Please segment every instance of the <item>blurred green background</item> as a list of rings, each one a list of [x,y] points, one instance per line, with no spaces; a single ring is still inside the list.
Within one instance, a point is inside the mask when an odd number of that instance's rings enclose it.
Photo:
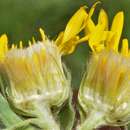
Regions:
[[[7,33],[9,40],[10,44],[13,43],[18,43],[18,41],[23,40],[26,45],[27,41],[31,39],[34,35],[38,40],[39,36],[38,29],[39,27],[43,27],[45,31],[49,38],[55,38],[60,31],[64,30],[66,24],[69,19],[78,8],[83,5],[87,5],[89,8],[96,1],[94,0],[25,0],[0,0],[0,34]],[[84,43],[79,46],[78,46],[76,50],[72,55],[64,57],[64,62],[66,63],[72,74],[72,86],[76,88],[79,86],[83,72],[85,68],[86,62],[88,58],[89,50],[86,45]],[[111,23],[113,17],[118,11],[123,10],[125,14],[125,21],[123,33],[123,37],[128,37],[129,41],[130,39],[130,29],[128,28],[130,19],[130,0],[101,0],[102,3],[100,5],[99,4],[93,19],[96,19],[100,8],[104,8],[108,14],[110,22]]]

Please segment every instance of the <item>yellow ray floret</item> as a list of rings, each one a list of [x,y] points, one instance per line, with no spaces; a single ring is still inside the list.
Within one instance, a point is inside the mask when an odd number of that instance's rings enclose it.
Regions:
[[[112,23],[111,31],[115,33],[115,40],[113,44],[113,49],[116,51],[118,51],[118,48],[121,35],[123,27],[124,21],[124,16],[123,12],[119,12],[119,14],[118,12],[114,18],[113,22]]]
[[[59,49],[63,55],[72,53],[77,45],[78,44],[80,43],[88,40],[88,38],[89,37],[85,36],[81,38],[80,39],[79,33],[84,29],[85,29],[87,23],[90,26],[92,26],[88,28],[91,29],[91,27],[94,27],[93,22],[92,23],[91,17],[95,9],[95,6],[100,2],[98,2],[94,4],[90,10],[88,14],[85,9],[87,8],[84,6],[79,9],[72,17],[69,21],[65,29],[65,31],[60,33],[56,40],[57,41],[55,41],[59,48]]]
[[[58,39],[57,37],[56,43],[59,47],[59,48],[62,52],[66,54],[67,53],[71,53],[73,49],[76,45],[75,45],[77,40],[79,39],[76,38],[79,32],[84,28],[85,24],[85,22],[87,19],[88,14],[86,13],[85,8],[86,7],[81,7],[72,17],[69,21],[66,27],[64,32],[59,34]],[[66,47],[68,44],[72,44],[69,46],[72,47],[71,49],[70,47],[70,51],[68,47],[67,49]]]
[[[19,48],[22,49],[23,47],[23,42],[21,40],[19,43]]]
[[[108,30],[108,25],[109,27],[108,22],[108,18],[107,14],[104,9],[101,9],[99,15],[98,20],[98,24],[103,24],[104,30]]]
[[[104,45],[103,41],[106,40],[106,37],[108,33],[107,29],[108,31],[108,18],[106,13],[105,10],[101,9],[100,14],[99,12],[98,23],[96,26],[94,23],[91,19],[87,22],[85,29],[86,36],[87,34],[88,36],[89,46],[91,47],[92,51],[99,51],[103,49],[104,49]]]
[[[103,28],[104,30],[108,30],[108,18],[107,14],[104,9],[101,9],[100,13],[99,14],[98,21],[98,25],[102,25],[103,23]],[[86,35],[89,31],[89,33],[94,31],[96,26],[94,22],[93,22],[91,18],[90,18],[87,23],[85,29],[85,31]]]
[[[41,28],[39,28],[39,31],[41,35],[43,41],[47,40],[46,39],[46,36],[44,30]],[[33,40],[34,41],[35,41],[34,37]]]
[[[2,60],[4,58],[5,54],[8,50],[8,39],[6,35],[7,34],[3,34],[0,38],[0,60]]]
[[[66,42],[77,35],[84,27],[85,26],[85,22],[87,18],[87,14],[85,10],[85,7],[81,7],[74,15],[70,20],[68,23],[64,32],[64,36],[62,42],[65,43]]]
[[[87,36],[89,31],[89,35],[88,39],[89,45],[91,48],[93,52],[98,52],[106,48],[109,49],[111,49],[117,52],[119,51],[119,44],[122,31],[124,22],[124,15],[122,11],[117,13],[114,18],[112,24],[111,28],[109,29],[108,17],[106,12],[104,11],[106,10],[101,9],[100,14],[99,12],[98,23],[96,26],[92,20],[87,24],[86,25],[85,29],[84,29]],[[123,46],[124,48],[124,45]]]
[[[122,46],[121,51],[122,55],[127,56],[129,55],[129,48],[128,43],[128,39],[123,39],[122,42]]]

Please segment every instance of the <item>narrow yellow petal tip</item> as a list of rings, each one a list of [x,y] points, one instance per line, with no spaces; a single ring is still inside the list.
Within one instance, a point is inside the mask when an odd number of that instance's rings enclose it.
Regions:
[[[0,60],[4,58],[2,57],[4,57],[6,52],[8,51],[8,39],[6,34],[3,34],[0,38]]]
[[[31,48],[32,44],[30,40],[29,39],[28,44]]]
[[[41,35],[42,40],[45,41],[46,40],[46,36],[44,30],[41,28],[39,28],[39,31]]]
[[[108,25],[109,27],[108,22],[108,18],[107,14],[104,9],[101,9],[99,15],[98,20],[98,24],[103,24],[104,26],[104,30],[108,30]]]
[[[115,40],[113,43],[113,49],[116,51],[118,51],[118,48],[120,39],[122,32],[124,21],[124,13],[121,11],[117,13],[114,18],[112,23],[111,32],[112,30],[115,34],[116,35]]]
[[[14,43],[11,45],[11,49],[14,49],[15,48],[15,44]]]
[[[121,11],[116,14],[119,16],[124,17],[124,13],[125,12]]]
[[[21,40],[19,43],[19,48],[22,49],[23,47],[23,42]]]
[[[77,35],[85,26],[85,22],[87,19],[88,15],[86,11],[84,6],[82,7],[72,16],[67,25],[65,29],[64,34],[63,41],[62,42],[64,43],[68,41]]]
[[[62,43],[63,35],[64,37],[64,32],[60,32],[57,37],[55,41],[56,45],[58,46]]]
[[[32,37],[32,42],[33,44],[36,43],[35,37]]]
[[[98,2],[94,3],[89,12],[89,16],[90,18],[93,14],[97,5],[101,3],[101,1],[96,1]]]
[[[128,45],[128,39],[123,39],[122,42],[122,46],[121,51],[122,55],[127,56],[128,56],[129,50],[129,45],[128,47],[129,43]]]
[[[8,42],[8,38],[6,34],[3,34],[0,38],[0,42],[4,42],[4,44],[7,44]]]

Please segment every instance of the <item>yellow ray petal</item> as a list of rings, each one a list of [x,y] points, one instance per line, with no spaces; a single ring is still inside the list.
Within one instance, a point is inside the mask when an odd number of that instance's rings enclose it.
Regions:
[[[89,35],[87,35],[83,37],[77,41],[77,44],[87,41],[88,41],[89,37]]]
[[[90,31],[91,30],[95,29],[95,26],[92,20],[91,21],[91,17],[94,11],[96,6],[99,2],[96,2],[92,7],[90,10],[90,12],[88,15],[85,9],[85,7],[81,7],[72,17],[69,21],[64,32],[65,33],[61,33],[56,40],[57,41],[55,41],[58,46],[60,51],[63,55],[65,54],[69,54],[73,52],[77,44],[83,41],[87,41],[88,40],[88,36],[87,35],[80,39],[78,35],[79,32],[86,27],[86,30],[88,26],[88,30],[85,31],[88,31],[90,27]]]
[[[32,45],[31,41],[29,39],[28,44],[30,48]]]
[[[45,41],[46,40],[46,36],[43,29],[41,28],[39,28],[39,31],[41,35],[42,40]]]
[[[8,39],[6,34],[3,34],[0,38],[0,60],[4,58],[2,57],[4,57],[6,52],[8,51]]]
[[[115,34],[111,31],[105,31],[107,32],[106,43],[106,47],[110,49],[110,45],[108,44],[112,41],[112,37],[113,38]],[[111,47],[111,49],[112,49],[112,48]]]
[[[93,15],[95,8],[97,4],[101,3],[102,2],[98,1],[91,7],[89,14],[88,13],[88,18],[86,22],[86,25],[84,31],[85,29],[85,34],[87,34],[91,32],[95,29],[95,25],[91,18],[92,14]]]
[[[111,50],[115,49],[113,47],[113,43],[114,43],[116,38],[115,34],[111,33],[110,34],[109,38],[108,38],[106,43],[107,49],[113,49]]]
[[[59,46],[59,49],[62,55],[65,55],[70,54],[75,50],[76,46],[78,43],[79,38],[80,37],[76,36],[75,37],[71,39],[67,42],[65,43],[61,46]]]
[[[81,7],[72,17],[69,21],[64,32],[64,35],[62,43],[63,41],[63,43],[68,41],[75,36],[82,30],[85,25],[85,21],[86,21],[88,15],[85,10],[85,7]]]
[[[21,41],[20,40],[19,45],[20,49],[24,48],[23,47],[23,42]]]
[[[102,45],[102,42],[106,40],[107,32],[104,31],[104,25],[102,25],[98,24],[95,28],[93,32],[89,35],[89,46],[91,47],[92,51],[95,51],[93,50],[96,46],[97,47],[101,45],[102,47],[101,43]]]
[[[11,49],[14,49],[15,48],[15,44],[14,43],[11,45]]]
[[[115,33],[116,36],[114,41],[113,42],[113,49],[116,51],[118,51],[118,48],[121,35],[123,27],[124,20],[124,16],[123,12],[120,12],[116,14],[112,23],[111,31],[115,32],[116,34]]]
[[[128,46],[128,39],[124,39],[123,38],[121,51],[122,55],[127,56],[128,56],[129,47]]]
[[[63,32],[60,32],[58,36],[55,41],[55,42],[58,47],[62,42],[62,41],[64,34]]]
[[[35,37],[32,37],[32,42],[33,44],[36,43]]]
[[[103,24],[104,26],[104,30],[108,30],[108,18],[107,14],[104,9],[101,9],[99,15],[98,20],[98,24]]]
[[[96,1],[98,2],[94,3],[89,12],[89,19],[93,14],[97,5],[98,4],[102,3],[100,1]]]
[[[92,32],[95,28],[95,25],[91,18],[90,19],[89,18],[87,22],[84,30],[86,35],[87,35]]]
[[[104,44],[100,44],[96,46],[93,46],[93,49],[96,51],[94,52],[99,52],[105,48]]]

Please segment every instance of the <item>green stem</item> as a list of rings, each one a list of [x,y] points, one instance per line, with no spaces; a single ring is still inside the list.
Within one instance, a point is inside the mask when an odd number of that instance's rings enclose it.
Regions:
[[[55,120],[49,107],[47,104],[42,104],[44,103],[40,104],[42,103],[34,103],[36,109],[36,113],[38,117],[39,122],[37,122],[37,125],[46,130],[60,130],[60,126],[58,124]]]
[[[105,125],[104,117],[103,113],[95,112],[97,111],[93,111],[90,113],[89,114],[86,120],[79,126],[78,126],[77,130],[92,130],[101,126],[101,125]]]

